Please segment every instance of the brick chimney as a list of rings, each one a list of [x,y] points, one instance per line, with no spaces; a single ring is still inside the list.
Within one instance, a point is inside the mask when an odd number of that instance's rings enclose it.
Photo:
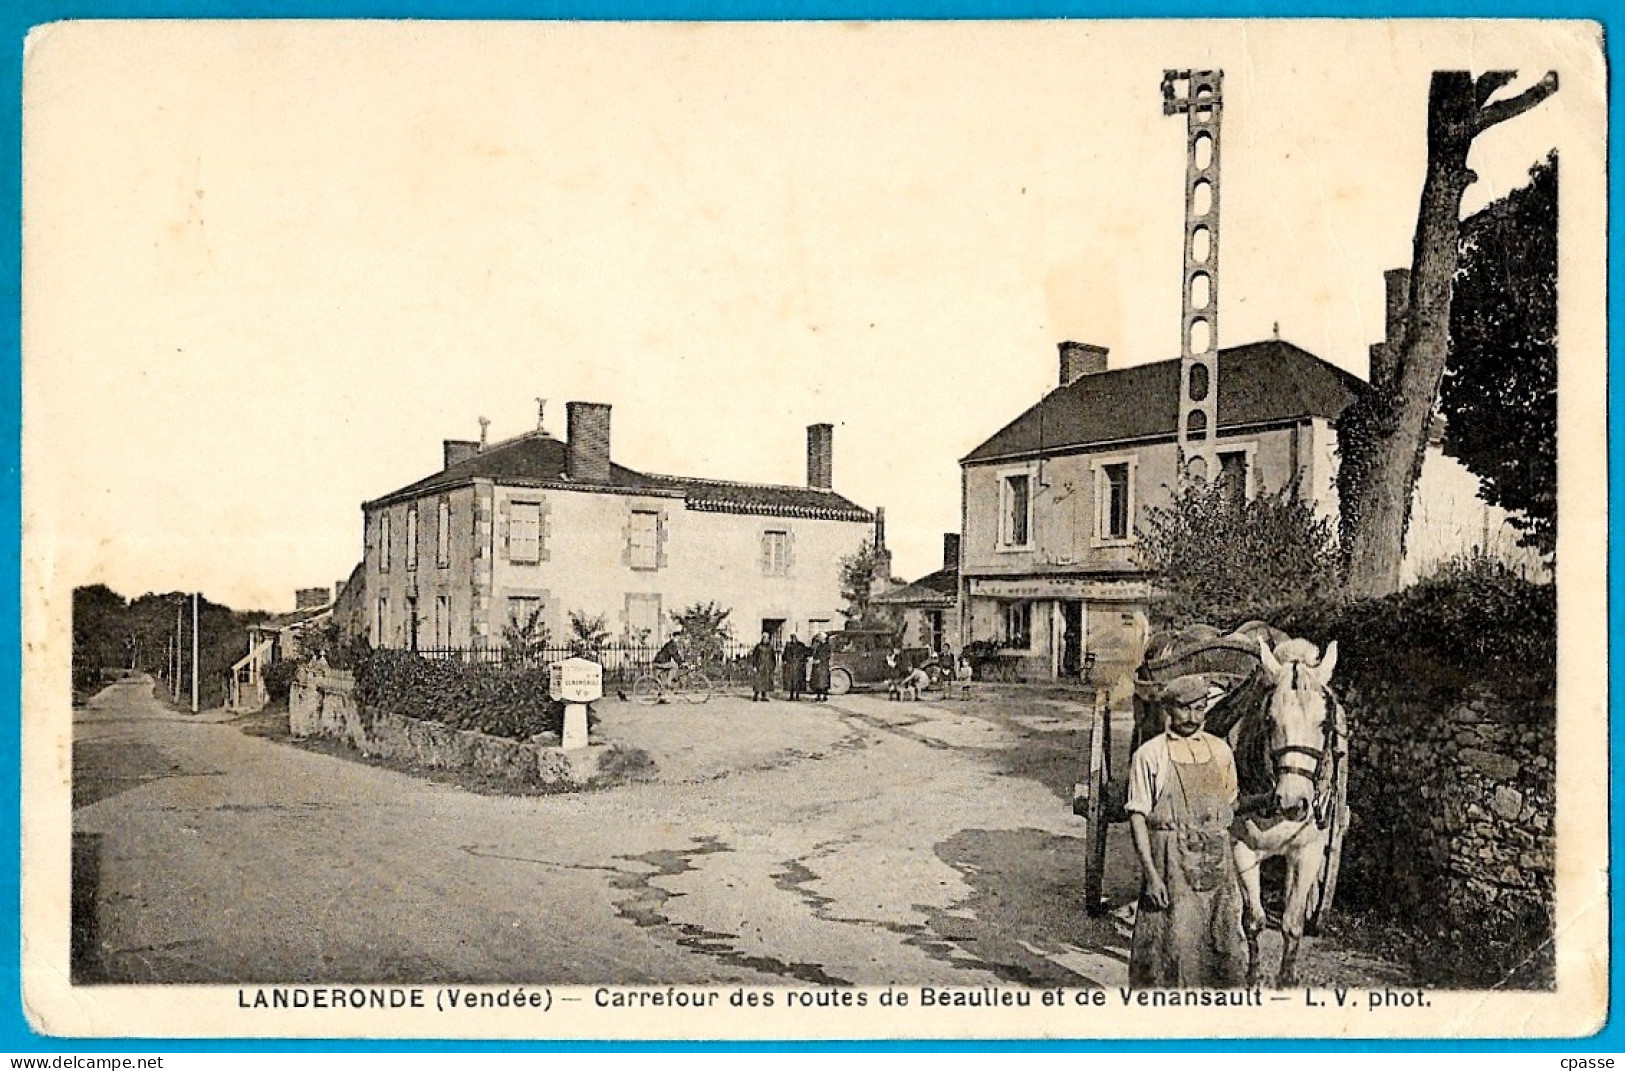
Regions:
[[[1369,381],[1375,384],[1388,382],[1397,368],[1399,352],[1409,308],[1410,269],[1396,268],[1384,271],[1385,293],[1385,339],[1369,347]]]
[[[328,589],[324,587],[297,589],[295,594],[296,604],[296,610],[303,610],[317,608],[328,605],[330,600]]]
[[[807,481],[809,488],[827,490],[832,489],[832,447],[833,425],[825,423],[810,425],[807,429]]]
[[[480,445],[477,441],[455,440],[443,440],[443,468],[449,468],[476,455],[480,449]]]
[[[1059,386],[1066,387],[1086,375],[1098,374],[1107,370],[1108,347],[1072,341],[1059,342]]]
[[[590,483],[608,483],[610,478],[610,405],[601,403],[577,402],[567,402],[567,446],[566,473],[570,479]]]
[[[892,576],[892,555],[886,544],[884,507],[877,507],[874,512],[873,541],[872,594],[884,593],[891,586]]]
[[[960,549],[960,533],[943,533],[943,562],[942,567],[944,571],[957,571],[959,567]]]

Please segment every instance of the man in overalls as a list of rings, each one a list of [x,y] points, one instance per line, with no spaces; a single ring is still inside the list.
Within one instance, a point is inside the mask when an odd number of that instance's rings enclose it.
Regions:
[[[1132,758],[1126,807],[1143,876],[1142,892],[1136,914],[1130,962],[1130,984],[1137,987],[1225,988],[1243,985],[1248,961],[1241,921],[1241,900],[1228,834],[1239,790],[1233,754],[1224,740],[1201,731],[1209,701],[1207,680],[1199,675],[1178,677],[1166,686],[1168,729],[1140,746]]]

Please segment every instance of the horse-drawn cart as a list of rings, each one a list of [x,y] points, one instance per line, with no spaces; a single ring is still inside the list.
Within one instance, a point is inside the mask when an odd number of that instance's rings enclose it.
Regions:
[[[1319,857],[1305,900],[1304,929],[1316,932],[1329,913],[1335,895],[1343,841],[1350,820],[1347,804],[1347,737],[1341,711],[1324,684],[1335,661],[1335,644],[1324,659],[1315,657],[1312,645],[1292,639],[1258,621],[1225,635],[1205,625],[1153,637],[1137,675],[1126,749],[1113,743],[1113,715],[1105,688],[1098,691],[1085,730],[1081,776],[1074,787],[1073,809],[1086,823],[1086,865],[1084,889],[1088,910],[1097,915],[1107,908],[1103,894],[1108,830],[1112,823],[1126,822],[1128,761],[1136,749],[1165,728],[1165,686],[1177,677],[1199,675],[1207,681],[1212,701],[1204,720],[1204,731],[1228,740],[1235,751],[1243,804],[1265,812],[1253,822],[1276,823],[1295,819],[1266,813],[1276,800],[1278,778],[1293,770],[1314,786],[1313,799],[1302,821]],[[1270,706],[1277,689],[1316,690],[1324,704],[1308,723],[1320,739],[1284,741]],[[1272,650],[1290,658],[1309,652],[1309,662],[1277,662]],[[1292,766],[1285,758],[1294,756],[1315,766]]]

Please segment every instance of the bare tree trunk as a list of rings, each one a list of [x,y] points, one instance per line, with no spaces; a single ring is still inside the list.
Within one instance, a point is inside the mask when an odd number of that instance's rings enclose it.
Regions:
[[[1477,177],[1466,165],[1476,135],[1537,105],[1558,88],[1555,71],[1514,97],[1491,104],[1488,100],[1515,77],[1514,71],[1492,71],[1476,78],[1466,71],[1438,71],[1432,77],[1428,111],[1428,159],[1414,240],[1408,307],[1403,333],[1392,368],[1376,369],[1368,391],[1346,410],[1339,422],[1341,523],[1349,593],[1356,597],[1377,597],[1397,591],[1413,495],[1446,362],[1452,285],[1459,261],[1460,215],[1463,193]]]

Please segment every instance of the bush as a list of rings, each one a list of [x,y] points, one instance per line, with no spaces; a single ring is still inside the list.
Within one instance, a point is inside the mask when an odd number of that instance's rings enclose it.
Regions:
[[[336,622],[330,621],[320,629],[307,634],[303,641],[304,653],[309,660],[324,659],[329,666],[338,669],[353,669],[366,660],[371,651],[370,641],[363,635],[347,635]]]
[[[272,703],[282,703],[287,701],[295,676],[303,662],[298,660],[282,660],[265,666],[261,674],[268,701]]]
[[[1332,599],[1341,591],[1337,542],[1333,523],[1320,516],[1289,487],[1244,498],[1229,479],[1193,483],[1177,492],[1169,506],[1149,508],[1138,534],[1139,564],[1155,577],[1154,614],[1162,626],[1176,628],[1199,621],[1227,629],[1255,619],[1271,621],[1290,607]]]
[[[1533,583],[1505,570],[1449,570],[1385,598],[1344,604],[1328,603],[1300,606],[1270,621],[1276,626],[1322,645],[1337,638],[1340,652],[1338,675],[1365,689],[1383,689],[1398,685],[1427,688],[1441,702],[1455,701],[1475,686],[1492,685],[1509,696],[1541,697],[1556,693],[1556,585]]]
[[[542,732],[562,733],[563,705],[549,698],[547,667],[510,667],[425,658],[404,650],[376,650],[356,669],[357,699],[365,718],[379,711],[442,724],[455,729],[470,729],[510,739],[526,739]]]
[[[680,613],[672,613],[671,617],[677,628],[676,637],[691,661],[704,665],[717,665],[723,662],[727,644],[733,639],[732,627],[728,620],[732,610],[713,602],[695,603]]]

